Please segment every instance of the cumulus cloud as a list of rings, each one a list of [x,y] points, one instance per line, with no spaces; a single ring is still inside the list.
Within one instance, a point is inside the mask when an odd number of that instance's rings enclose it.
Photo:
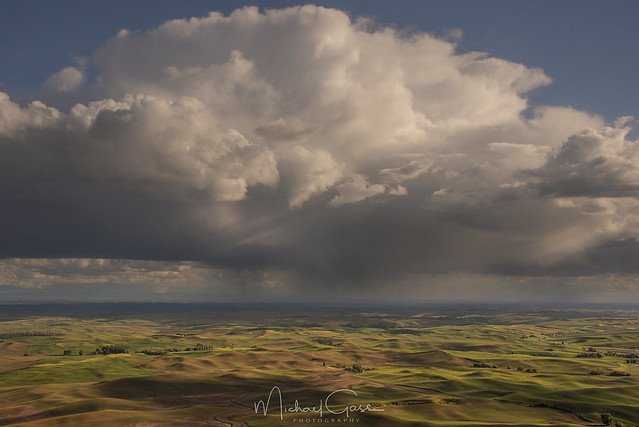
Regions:
[[[639,188],[638,151],[637,144],[626,144],[626,136],[630,128],[605,128],[602,132],[589,129],[570,137],[552,152],[544,165],[540,168],[529,172],[533,176],[539,178],[539,191],[545,195],[554,195],[566,197],[588,197],[592,198],[601,197],[636,197]]]
[[[580,274],[580,259],[589,259],[604,270],[610,261],[600,249],[636,237],[637,141],[628,140],[630,118],[621,118],[612,127],[597,115],[564,107],[530,106],[525,94],[552,81],[542,70],[476,52],[458,53],[454,42],[425,33],[406,34],[362,20],[353,21],[341,11],[309,5],[262,12],[251,6],[225,16],[214,12],[205,17],[171,21],[144,33],[122,31],[95,51],[93,61],[96,67],[95,99],[62,111],[37,101],[22,107],[0,93],[0,198],[2,202],[0,255],[6,257],[57,257],[124,258],[199,262],[242,271],[288,271],[300,287],[321,279],[326,287],[390,282],[404,274],[438,274],[453,271],[506,274]],[[73,90],[86,81],[81,68],[68,67],[51,77],[47,84],[60,90]],[[619,248],[633,261],[638,252],[634,245]]]
[[[64,68],[51,76],[45,83],[46,86],[52,89],[63,92],[71,91],[78,88],[84,84],[86,80],[86,74],[82,68],[69,66]]]

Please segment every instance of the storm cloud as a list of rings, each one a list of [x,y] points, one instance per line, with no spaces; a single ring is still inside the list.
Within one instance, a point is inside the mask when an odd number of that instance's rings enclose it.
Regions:
[[[8,259],[141,260],[186,263],[237,272],[261,272],[249,282],[268,282],[262,272],[277,272],[278,280],[294,289],[318,283],[326,287],[379,287],[413,275],[468,274],[547,276],[580,276],[614,272],[637,273],[639,249],[635,241],[638,231],[639,142],[628,138],[633,119],[626,117],[611,125],[595,114],[558,106],[530,106],[527,93],[552,82],[544,71],[477,52],[457,53],[455,42],[424,33],[409,33],[350,17],[341,11],[308,5],[279,10],[238,9],[227,17],[214,12],[205,17],[171,21],[142,34],[123,30],[96,50],[91,61],[99,73],[92,83],[78,67],[66,67],[47,81],[48,90],[95,99],[63,111],[38,101],[22,106],[0,92],[0,256]]]

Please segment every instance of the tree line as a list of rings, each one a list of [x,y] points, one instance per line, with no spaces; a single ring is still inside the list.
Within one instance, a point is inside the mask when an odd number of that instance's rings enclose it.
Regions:
[[[64,334],[57,332],[33,331],[16,331],[14,332],[8,332],[0,333],[0,339],[8,339],[21,337],[42,336],[60,336]]]

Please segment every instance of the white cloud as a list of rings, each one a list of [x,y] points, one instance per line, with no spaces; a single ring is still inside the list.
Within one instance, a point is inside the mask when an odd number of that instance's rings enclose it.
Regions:
[[[374,196],[379,194],[383,194],[386,189],[385,185],[373,184],[367,181],[365,177],[356,174],[351,176],[349,180],[337,186],[338,195],[330,201],[330,204],[337,206],[344,204],[357,202]],[[399,191],[399,195],[403,195],[403,191]]]
[[[69,66],[64,68],[51,76],[45,83],[46,86],[55,90],[63,92],[68,92],[77,89],[85,83],[86,79],[86,74],[82,68]]]
[[[34,151],[31,155],[20,150],[14,160],[29,167],[14,170],[13,180],[60,179],[70,173],[77,179],[121,187],[136,187],[143,195],[163,194],[180,200],[190,191],[205,190],[213,201],[230,201],[243,199],[249,186],[258,184],[275,185],[279,180],[274,153],[266,148],[250,142],[236,130],[225,128],[198,99],[185,97],[175,101],[168,101],[145,95],[127,96],[118,101],[108,99],[74,107],[68,115],[46,107],[36,101],[24,110],[5,100],[2,117],[9,119],[0,121],[0,130],[21,135],[10,142],[6,149],[19,149],[28,144]],[[34,128],[45,128],[50,134],[37,134],[27,137],[23,134]]]
[[[327,190],[333,186],[342,179],[344,171],[344,165],[336,162],[329,152],[322,150],[314,150],[312,151],[300,146],[295,146],[292,150],[282,152],[283,161],[288,163],[289,174],[294,182],[291,191],[288,204],[292,207],[299,207],[313,195]]]
[[[543,71],[477,53],[456,54],[454,44],[427,34],[415,34],[406,38],[387,28],[373,28],[364,20],[353,22],[341,11],[312,6],[303,6],[260,13],[253,6],[237,10],[227,17],[214,13],[199,19],[173,20],[145,34],[121,33],[98,50],[93,58],[100,69],[100,88],[106,96],[119,97],[138,91],[163,99],[175,101],[185,96],[196,98],[217,118],[252,142],[271,148],[282,162],[297,158],[309,167],[290,168],[292,174],[287,181],[290,206],[298,207],[312,195],[331,190],[347,193],[334,198],[335,204],[361,200],[363,188],[368,194],[391,193],[391,188],[382,189],[380,182],[354,186],[349,176],[380,177],[386,171],[408,167],[400,163],[398,155],[409,153],[427,153],[459,134],[499,126],[522,126],[521,112],[528,107],[524,92],[551,83]],[[316,153],[313,165],[309,164],[308,156],[299,157],[302,152]]]

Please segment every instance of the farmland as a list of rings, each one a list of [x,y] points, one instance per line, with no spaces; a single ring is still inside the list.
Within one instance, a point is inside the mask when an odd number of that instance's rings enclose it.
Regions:
[[[49,426],[53,425],[132,426],[165,425],[225,425],[274,426],[346,422],[369,426],[408,425],[422,426],[559,425],[565,426],[602,425],[602,414],[609,414],[612,424],[635,426],[639,415],[639,311],[611,307],[559,309],[499,306],[442,306],[399,308],[350,308],[160,304],[127,305],[97,304],[4,306],[0,320],[0,425]]]

